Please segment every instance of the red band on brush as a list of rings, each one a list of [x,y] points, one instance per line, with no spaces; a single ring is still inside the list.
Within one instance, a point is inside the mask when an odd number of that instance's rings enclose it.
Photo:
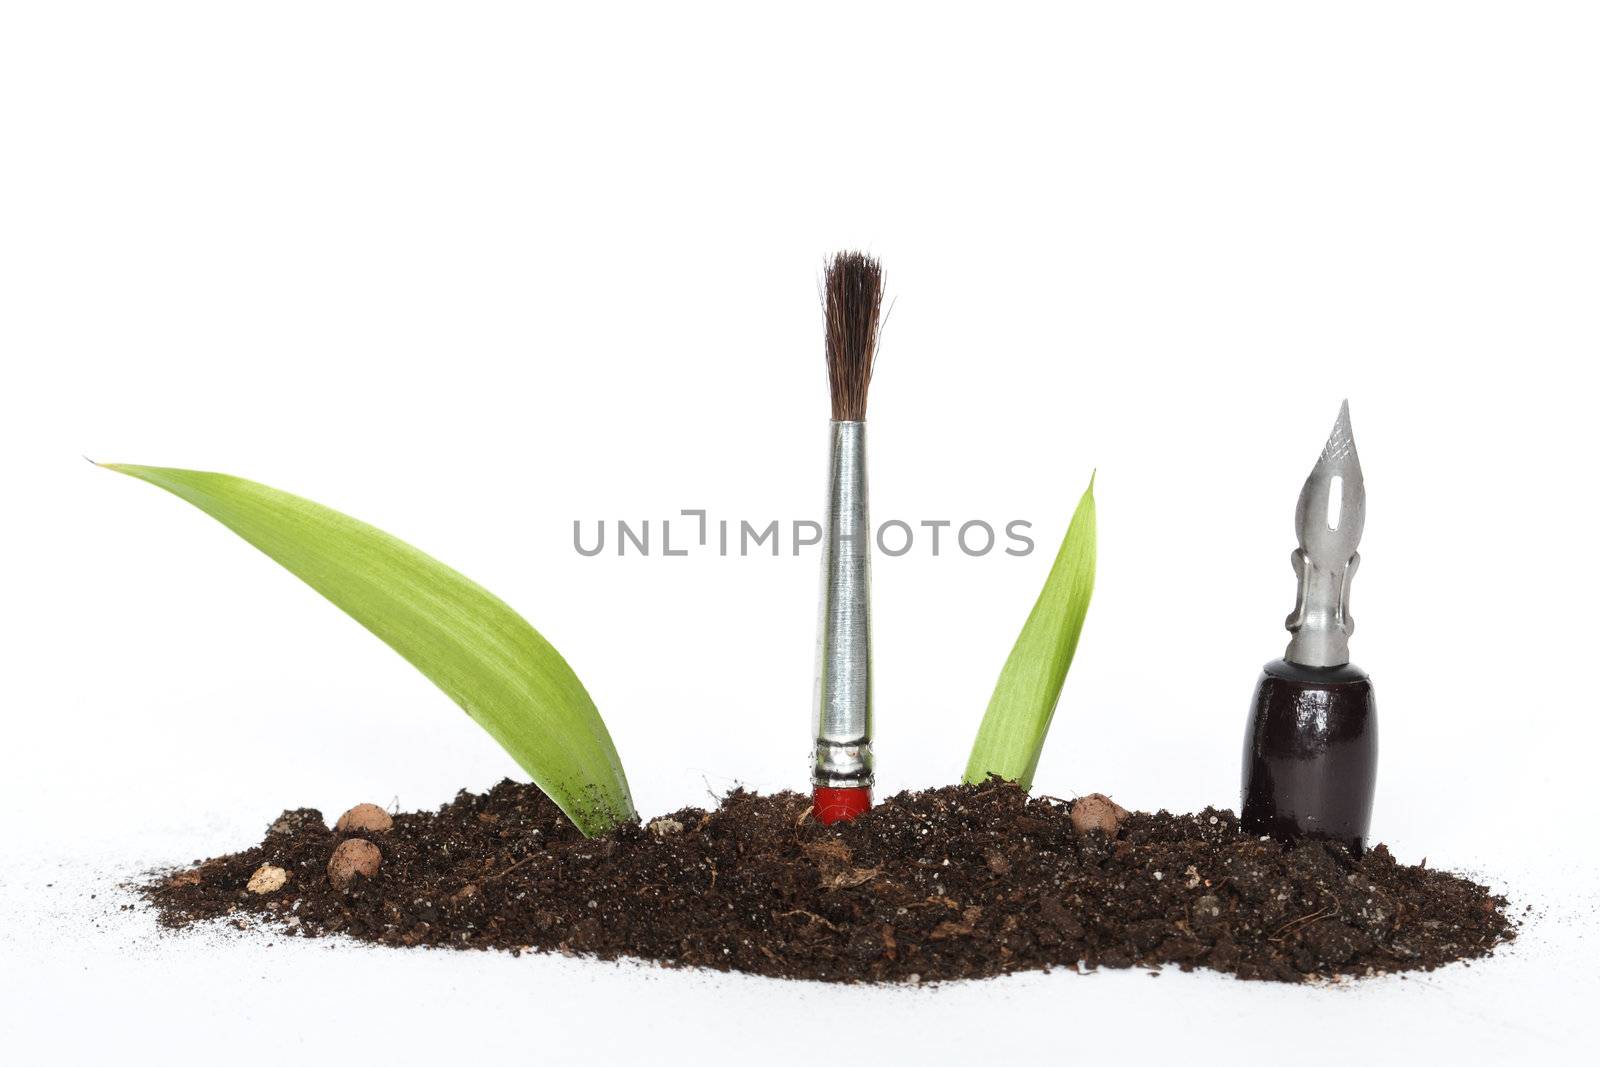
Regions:
[[[872,805],[871,790],[865,787],[845,788],[836,788],[816,786],[813,795],[813,813],[819,822],[826,825],[842,821],[848,821],[868,810]]]

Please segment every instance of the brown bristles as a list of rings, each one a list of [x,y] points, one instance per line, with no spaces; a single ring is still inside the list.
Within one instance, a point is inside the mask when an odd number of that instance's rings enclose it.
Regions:
[[[883,287],[882,267],[878,261],[858,252],[840,252],[834,257],[825,274],[824,291],[826,330],[826,355],[834,421],[862,421],[865,417],[868,390],[877,348]]]

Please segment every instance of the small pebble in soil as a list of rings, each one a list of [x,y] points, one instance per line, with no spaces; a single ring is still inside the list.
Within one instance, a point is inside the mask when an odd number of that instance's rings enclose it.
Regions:
[[[249,892],[259,895],[274,893],[285,885],[288,879],[288,872],[281,867],[263,863],[251,876],[246,886]]]
[[[1129,812],[1104,794],[1092,793],[1079,798],[1072,803],[1070,817],[1073,828],[1081,835],[1097,830],[1113,837]]]
[[[342,890],[350,888],[358,878],[372,878],[377,874],[383,857],[378,847],[365,839],[351,838],[340,843],[333,851],[327,866],[328,877],[335,887]]]
[[[383,833],[393,829],[393,817],[379,806],[369,803],[362,803],[354,806],[341,815],[335,825],[335,831],[343,833],[360,832]]]
[[[713,810],[687,809],[586,840],[535,786],[506,781],[481,795],[464,792],[435,812],[397,814],[381,845],[333,831],[309,808],[285,813],[258,846],[155,879],[141,888],[167,926],[253,920],[297,936],[336,936],[396,946],[537,951],[827,981],[934,982],[1043,969],[1205,967],[1244,978],[1296,982],[1424,970],[1488,955],[1517,934],[1502,897],[1449,871],[1400,863],[1380,844],[1358,856],[1319,840],[1287,845],[1240,832],[1233,813],[1215,808],[1192,814],[1125,812],[1106,797],[1082,797],[1069,807],[996,781],[897,794],[851,822],[824,827],[808,817],[810,793],[761,796],[735,790]],[[272,895],[244,891],[264,865],[288,871],[288,882]],[[1099,808],[1093,829],[1082,833],[1083,816]]]

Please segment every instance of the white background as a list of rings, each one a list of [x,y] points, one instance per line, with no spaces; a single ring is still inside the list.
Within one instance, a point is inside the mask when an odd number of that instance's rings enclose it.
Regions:
[[[1588,4],[655,5],[282,4],[11,4],[0,15],[0,346],[5,466],[0,1019],[12,1062],[443,1062],[484,1057],[509,1062],[813,1062],[830,1032],[869,1063],[1115,1055],[1122,1061],[1571,1060],[1595,1040],[1596,867],[1593,846],[1594,363],[1600,332],[1599,26]],[[1404,859],[1475,873],[1532,910],[1520,944],[1476,966],[1331,990],[1251,986],[1209,974],[1038,975],[934,990],[844,990],[556,959],[410,953],[237,934],[163,937],[116,886],[140,870],[249,845],[284,806],[428,808],[519,771],[476,726],[370,635],[192,508],[79,458],[227,470],[302,494],[378,524],[463,570],[515,605],[567,655],[607,717],[644,813],[704,802],[729,786],[804,787],[817,558],[579,558],[572,520],[663,518],[699,506],[728,519],[810,518],[821,503],[827,406],[816,283],[824,255],[847,246],[881,255],[895,300],[870,403],[875,518],[1031,519],[1041,548],[1032,557],[880,557],[875,575],[880,780],[886,792],[955,779],[998,670],[1091,470],[1099,468],[1100,581],[1036,788],[1059,796],[1101,789],[1138,808],[1234,805],[1244,713],[1259,664],[1282,652],[1295,495],[1347,395],[1369,488],[1354,654],[1378,685],[1384,753],[1374,830]]]

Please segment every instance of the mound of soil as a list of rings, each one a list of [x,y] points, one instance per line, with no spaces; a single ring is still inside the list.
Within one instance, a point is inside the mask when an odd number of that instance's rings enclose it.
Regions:
[[[1190,815],[1131,813],[1114,832],[1075,833],[1068,802],[1033,797],[1002,782],[898,794],[851,823],[824,829],[809,818],[809,797],[731,792],[714,811],[691,809],[587,841],[535,787],[505,781],[482,796],[464,792],[436,813],[398,814],[389,830],[334,833],[314,809],[284,812],[259,846],[163,877],[143,889],[168,926],[228,917],[242,926],[257,918],[301,936],[338,935],[399,946],[551,951],[827,981],[936,981],[1057,967],[1209,967],[1245,978],[1289,981],[1423,969],[1483,955],[1515,935],[1502,899],[1461,876],[1397,863],[1382,844],[1355,858],[1341,847],[1311,841],[1289,846],[1241,833],[1231,812],[1213,809]],[[337,889],[328,872],[335,847],[365,837],[382,852],[378,870]]]

